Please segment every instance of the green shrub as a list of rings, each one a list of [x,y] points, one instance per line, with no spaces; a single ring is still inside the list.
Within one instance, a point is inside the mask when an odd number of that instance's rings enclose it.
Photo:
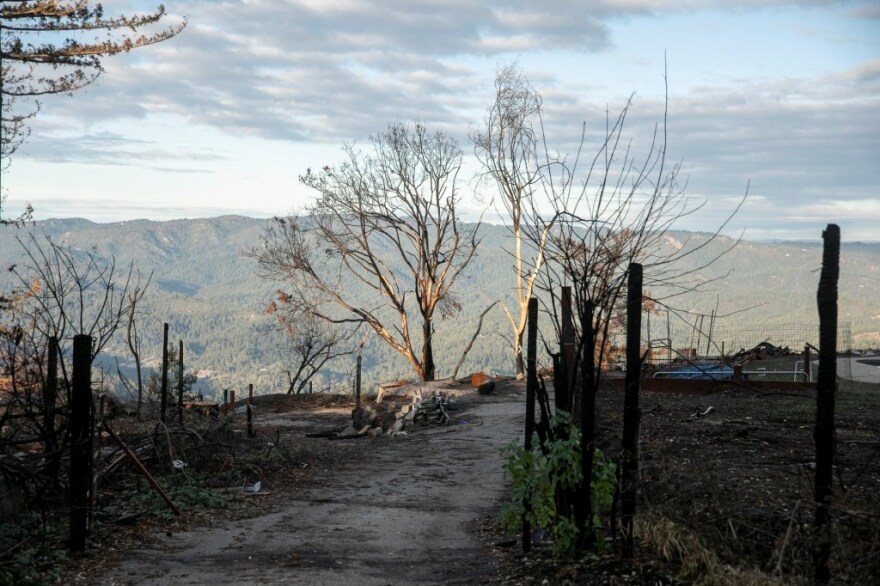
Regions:
[[[556,496],[562,492],[573,493],[581,483],[580,431],[571,423],[570,415],[558,411],[550,423],[551,432],[545,441],[541,442],[537,433],[533,437],[531,450],[527,451],[513,442],[502,450],[507,459],[504,467],[505,475],[513,481],[512,498],[501,508],[500,519],[502,525],[512,533],[520,531],[523,518],[527,519],[534,528],[546,528],[552,534],[554,553],[558,555],[573,555],[577,553],[578,531],[572,515],[558,510]],[[610,509],[615,487],[615,474],[614,465],[606,459],[601,451],[595,449],[592,476],[591,495],[593,515],[592,524],[597,529],[601,529],[601,514]],[[526,501],[530,506],[526,510]]]

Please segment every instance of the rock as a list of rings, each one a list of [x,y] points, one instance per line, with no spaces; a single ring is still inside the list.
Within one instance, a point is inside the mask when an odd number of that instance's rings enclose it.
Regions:
[[[353,425],[349,424],[341,431],[337,434],[341,437],[349,437],[353,436],[358,435],[358,432]]]
[[[360,429],[366,426],[372,426],[376,417],[376,413],[368,407],[361,407],[363,408],[352,410],[352,416],[353,428]]]
[[[386,412],[381,414],[377,416],[374,424],[379,427],[384,431],[391,429],[395,424],[397,420],[396,415],[392,412]]]

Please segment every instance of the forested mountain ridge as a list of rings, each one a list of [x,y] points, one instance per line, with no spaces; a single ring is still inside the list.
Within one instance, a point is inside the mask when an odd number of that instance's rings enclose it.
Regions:
[[[81,219],[45,220],[33,227],[0,229],[0,247],[3,264],[23,263],[19,239],[26,242],[31,233],[115,259],[119,268],[131,264],[144,275],[153,273],[140,326],[147,360],[154,365],[161,356],[162,322],[171,324],[171,340],[184,339],[186,363],[201,371],[203,388],[240,389],[253,382],[259,393],[286,389],[286,370],[291,367],[285,337],[264,310],[281,284],[259,279],[256,262],[242,252],[257,245],[268,221],[227,215],[214,218],[159,222],[144,220],[99,224]],[[690,293],[668,300],[674,308],[707,314],[716,309],[719,316],[758,306],[726,319],[731,323],[817,323],[815,296],[821,262],[821,242],[742,242],[707,270],[698,271],[697,278],[704,281],[727,274],[723,280],[710,283],[701,294]],[[479,314],[497,298],[512,300],[513,278],[509,233],[503,226],[483,225],[480,229],[482,240],[476,257],[455,285],[455,299],[463,309],[457,317],[437,321],[435,353],[441,376],[450,374],[475,328]],[[851,321],[855,347],[880,344],[880,243],[846,243],[842,251],[840,293],[840,321]],[[501,310],[495,307],[487,316],[480,342],[473,349],[461,372],[483,369],[499,373],[511,373],[513,366],[509,327]],[[411,375],[408,365],[388,347],[373,340],[364,351],[366,384]],[[318,388],[348,380],[354,358],[341,360],[315,381]],[[724,236],[686,260],[697,268],[733,242]],[[703,242],[709,235],[676,232],[668,234],[662,245],[671,249]],[[107,347],[102,365],[115,371],[114,355],[125,365],[130,359],[122,337]],[[7,291],[13,284],[9,271],[1,271],[0,284]]]

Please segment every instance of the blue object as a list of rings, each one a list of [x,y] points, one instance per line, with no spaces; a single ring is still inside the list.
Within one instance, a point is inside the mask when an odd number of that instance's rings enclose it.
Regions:
[[[733,369],[727,366],[713,365],[707,365],[696,367],[686,367],[674,372],[665,374],[662,378],[683,379],[730,380],[733,375]]]

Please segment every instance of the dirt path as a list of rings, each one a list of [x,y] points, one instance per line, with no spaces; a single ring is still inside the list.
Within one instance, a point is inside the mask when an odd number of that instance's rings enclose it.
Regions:
[[[355,440],[375,443],[369,461],[349,462],[331,472],[332,481],[301,491],[277,512],[216,527],[160,537],[153,547],[128,553],[124,562],[101,578],[101,584],[256,584],[291,583],[315,585],[332,584],[470,584],[488,581],[496,573],[492,562],[482,549],[475,532],[475,521],[492,510],[493,505],[503,494],[501,447],[522,434],[524,399],[507,397],[503,400],[475,403],[456,416],[448,427],[423,429],[407,437]]]

